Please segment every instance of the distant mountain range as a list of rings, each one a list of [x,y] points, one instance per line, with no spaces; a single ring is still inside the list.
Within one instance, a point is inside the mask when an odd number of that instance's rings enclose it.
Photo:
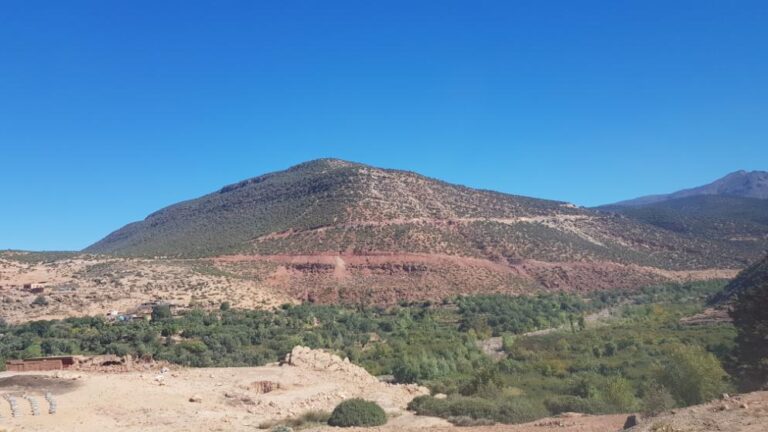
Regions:
[[[743,250],[752,250],[748,254],[758,257],[766,248],[765,241],[768,237],[768,176],[768,171],[737,171],[709,184],[664,195],[657,195],[630,200],[597,208],[600,210],[618,213],[640,222],[655,226],[664,230],[689,237],[705,238],[741,244]]]
[[[334,159],[321,159],[239,182],[199,198],[170,206],[117,230],[84,251],[119,256],[201,258],[234,263],[258,277],[299,296],[323,298],[340,297],[339,291],[379,290],[378,296],[412,297],[415,289],[428,298],[431,291],[454,293],[563,289],[580,290],[637,286],[678,278],[703,277],[714,269],[740,269],[757,258],[768,245],[768,232],[762,200],[750,199],[755,208],[734,220],[727,212],[729,203],[692,202],[682,210],[674,206],[660,217],[618,211],[623,205],[590,210],[569,204],[454,185],[411,172],[386,169]],[[678,212],[698,214],[678,227]],[[712,217],[727,221],[722,228],[710,224]]]
[[[764,171],[753,171],[749,172],[741,170],[729,174],[711,183],[701,186],[682,190],[668,194],[652,195],[637,198],[616,203],[612,206],[634,207],[648,205],[676,199],[698,196],[723,196],[762,199],[768,199],[768,172]]]

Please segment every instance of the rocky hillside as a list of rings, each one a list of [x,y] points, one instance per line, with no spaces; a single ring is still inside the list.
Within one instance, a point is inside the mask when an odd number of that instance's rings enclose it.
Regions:
[[[433,299],[470,292],[528,292],[541,289],[587,290],[638,286],[684,278],[729,277],[755,259],[768,240],[693,234],[613,212],[584,209],[570,204],[463,187],[403,171],[384,169],[333,159],[322,159],[246,180],[197,199],[179,203],[149,215],[145,220],[127,225],[86,249],[86,252],[131,257],[160,257],[206,259],[220,270],[299,299],[329,302],[343,300],[356,301],[367,295],[388,303],[406,299]]]
[[[728,243],[735,248],[741,249],[745,256],[759,256],[768,246],[768,200],[732,196],[703,195],[674,199],[646,205],[626,207],[617,205],[601,207],[603,211],[616,212],[642,223],[649,224],[666,231],[686,237],[708,239]]]
[[[768,172],[764,171],[753,171],[749,172],[741,170],[729,174],[711,183],[702,186],[678,191],[670,194],[652,195],[642,197],[630,200],[619,202],[613,205],[628,207],[647,205],[680,198],[711,195],[763,199],[768,199]]]
[[[506,263],[527,259],[555,262],[597,260],[673,269],[738,268],[754,257],[731,245],[712,242],[709,238],[678,235],[641,221],[579,208],[567,203],[511,195],[450,184],[409,172],[382,169],[333,159],[323,159],[302,164],[284,171],[268,174],[225,187],[215,193],[167,207],[115,232],[88,248],[86,252],[133,256],[205,257],[231,254],[268,255],[418,253],[471,257]]]
[[[408,172],[380,169],[340,160],[322,159],[301,164],[283,171],[264,175],[227,186],[212,194],[170,206],[150,215],[143,221],[128,225],[88,248],[89,252],[140,255],[207,256],[231,252],[265,248],[256,244],[267,236],[310,231],[320,229],[353,227],[373,227],[396,224],[405,226],[422,221],[472,221],[489,219],[530,217],[558,215],[578,215],[584,212],[562,203],[476,190],[449,184]],[[302,246],[306,251],[333,250],[330,244],[326,246]],[[363,244],[366,239],[357,239],[354,243]]]

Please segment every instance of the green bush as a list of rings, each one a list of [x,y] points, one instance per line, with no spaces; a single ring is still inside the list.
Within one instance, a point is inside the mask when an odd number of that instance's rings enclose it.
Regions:
[[[613,412],[629,412],[634,411],[637,406],[637,401],[634,390],[630,382],[622,377],[614,376],[608,378],[603,384],[600,389],[600,398],[609,410]]]
[[[332,412],[328,421],[329,426],[345,427],[362,426],[377,426],[384,425],[387,420],[386,414],[382,408],[374,402],[356,398],[341,402]]]
[[[725,388],[725,382],[727,375],[716,357],[699,346],[685,346],[681,345],[672,349],[666,362],[658,368],[657,373],[658,382],[668,389],[678,403],[685,406],[703,403],[717,397]]]
[[[500,422],[511,424],[528,422],[540,418],[548,416],[548,412],[540,402],[537,403],[527,399],[519,397],[512,397],[503,399],[497,403],[497,413],[494,419]]]
[[[530,421],[541,417],[545,417],[548,413],[542,405],[520,397],[510,397],[493,400],[476,397],[453,396],[446,399],[439,399],[429,396],[420,396],[411,401],[407,408],[420,415],[437,416],[437,417],[463,419],[460,423],[467,423],[466,419],[496,421],[506,423],[520,423]]]
[[[37,306],[47,306],[49,303],[47,299],[42,295],[39,295],[33,300],[32,305]]]
[[[172,316],[170,305],[164,304],[156,305],[152,307],[151,317],[153,321],[157,321],[171,318]]]
[[[493,401],[475,397],[471,397],[453,396],[446,399],[438,399],[431,396],[419,396],[411,401],[407,408],[414,411],[420,415],[435,416],[444,418],[453,417],[467,417],[473,419],[494,419],[497,414],[497,407]]]

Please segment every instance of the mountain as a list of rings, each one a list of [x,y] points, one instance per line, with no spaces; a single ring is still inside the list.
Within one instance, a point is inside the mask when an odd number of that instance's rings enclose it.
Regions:
[[[738,241],[679,233],[613,212],[579,208],[571,204],[469,188],[440,181],[411,172],[387,169],[334,159],[321,159],[239,182],[202,197],[169,206],[116,231],[87,248],[85,252],[130,257],[159,257],[205,259],[222,271],[272,287],[298,298],[325,301],[355,298],[366,293],[388,302],[417,298],[435,298],[471,292],[518,292],[542,289],[588,290],[637,286],[671,280],[734,274],[758,255]]]
[[[655,195],[651,195],[629,200],[623,201],[613,204],[613,206],[634,207],[648,205],[675,199],[682,198],[705,195],[726,196],[761,199],[768,199],[768,172],[764,171],[753,171],[749,172],[741,170],[729,174],[711,183],[698,187],[682,190],[669,194]]]
[[[596,210],[614,213],[618,213],[638,222],[654,226],[668,232],[689,238],[706,239],[727,244],[741,251],[742,256],[758,257],[768,246],[768,184],[768,172],[760,171],[737,171],[705,186],[680,191],[670,194],[645,197],[600,207]]]
[[[85,249],[90,252],[132,255],[206,256],[252,250],[263,252],[293,247],[306,251],[342,251],[357,248],[391,247],[377,244],[376,235],[352,238],[341,232],[355,230],[360,234],[396,226],[415,226],[432,225],[436,222],[472,222],[506,218],[541,217],[552,215],[579,215],[585,213],[569,204],[472,189],[427,178],[410,172],[380,169],[356,163],[333,159],[322,159],[298,165],[283,171],[267,174],[224,187],[218,191],[200,198],[175,204],[150,215],[143,221],[130,224]],[[289,245],[287,241],[308,232],[323,232],[322,244],[307,244]],[[404,243],[403,233],[392,232],[394,243]],[[418,243],[412,238],[404,247],[410,249]]]
[[[764,240],[768,239],[768,200],[731,196],[709,195],[698,195],[636,206],[623,206],[615,205],[599,207],[600,210],[620,213],[630,218],[677,234],[699,238],[715,239],[739,243],[746,248],[751,248],[759,254],[765,246]]]

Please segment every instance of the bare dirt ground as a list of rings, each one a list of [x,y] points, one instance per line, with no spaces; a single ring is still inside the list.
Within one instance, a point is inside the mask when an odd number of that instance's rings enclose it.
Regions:
[[[609,415],[597,416],[581,415],[571,416],[567,415],[559,417],[545,418],[529,423],[514,425],[506,425],[500,424],[491,426],[463,427],[435,425],[428,426],[422,425],[414,425],[403,422],[398,419],[391,419],[385,426],[372,428],[354,428],[342,429],[326,427],[307,428],[305,432],[328,432],[332,431],[367,432],[392,432],[407,431],[430,432],[550,432],[554,431],[577,432],[616,432],[621,430],[627,415]],[[407,417],[402,420],[410,421]]]
[[[295,302],[292,298],[261,283],[258,279],[225,272],[215,267],[208,261],[192,260],[110,258],[85,255],[48,262],[26,262],[12,259],[0,253],[0,317],[12,323],[37,319],[55,319],[73,316],[93,315],[102,316],[113,310],[124,313],[134,309],[145,303],[157,301],[182,306],[218,307],[222,302],[228,301],[241,308],[271,308],[281,304]],[[33,304],[38,296],[45,297],[47,304],[42,305]],[[34,287],[42,287],[42,292],[34,292]]]
[[[634,432],[701,432],[708,431],[747,432],[765,432],[768,428],[768,392],[762,391],[733,396],[725,399],[674,411],[670,413],[642,421],[640,425],[630,430]]]
[[[422,426],[448,425],[442,419],[418,418],[405,412],[406,405],[414,397],[428,392],[425,388],[412,385],[393,385],[380,382],[360,367],[324,352],[297,347],[292,354],[292,364],[247,368],[222,368],[157,370],[120,373],[77,372],[71,371],[17,373],[3,372],[0,376],[0,393],[16,395],[24,414],[20,417],[12,418],[8,403],[0,400],[0,428],[28,431],[96,431],[115,430],[138,431],[256,431],[261,423],[293,417],[312,410],[330,411],[342,400],[355,397],[376,401],[389,413],[395,424],[399,421]],[[42,415],[33,417],[26,401],[19,397],[23,394],[32,395],[40,403]],[[46,390],[54,393],[57,404],[57,414],[47,414],[48,406],[43,397]]]

